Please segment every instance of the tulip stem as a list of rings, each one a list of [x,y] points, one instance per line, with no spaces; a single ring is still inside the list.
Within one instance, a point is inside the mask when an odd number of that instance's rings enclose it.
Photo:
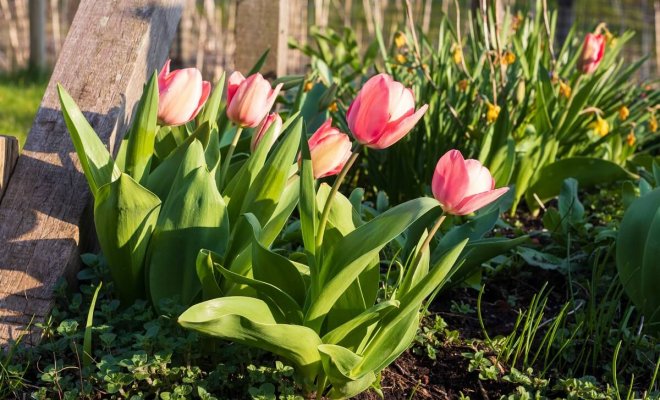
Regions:
[[[222,167],[218,185],[220,192],[224,187],[224,183],[229,167],[232,157],[241,135],[243,128],[244,127],[238,126],[229,148],[226,155],[225,159],[222,163]]]
[[[430,244],[431,241],[443,223],[446,218],[446,214],[442,214],[436,221],[434,225],[429,232],[425,240],[422,244],[417,253],[414,259],[412,265],[411,263],[412,268],[416,268],[417,265],[420,261],[425,250]]]
[[[322,214],[316,236],[316,248],[317,252],[323,242],[324,234],[330,210],[335,196],[348,171],[352,166],[358,157],[362,147],[358,144],[354,149],[350,157],[345,164],[336,179],[326,200]]]

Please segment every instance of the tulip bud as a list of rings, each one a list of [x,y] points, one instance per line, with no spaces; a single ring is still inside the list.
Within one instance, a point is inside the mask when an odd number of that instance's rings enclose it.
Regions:
[[[459,150],[451,150],[440,158],[435,169],[432,181],[432,191],[434,196],[439,202],[445,212],[455,215],[467,215],[491,203],[508,191],[508,187],[495,189],[495,182],[490,173],[478,160],[469,159],[465,160]]]
[[[261,74],[257,73],[245,78],[241,73],[236,71],[230,77],[228,81],[227,104],[227,116],[233,122],[242,127],[256,127],[266,116],[272,107],[283,84],[281,82],[275,89],[271,89],[270,83],[263,78]]]
[[[379,74],[369,79],[351,104],[347,112],[347,121],[351,132],[358,142],[374,149],[384,149],[395,143],[408,133],[421,118],[427,109],[428,105],[423,106],[415,112],[415,104],[412,90],[404,87],[401,83],[394,81],[392,77],[386,74]]]
[[[332,120],[329,119],[321,125],[308,141],[312,163],[312,167],[315,179],[317,179],[338,174],[344,166],[351,154],[351,142],[349,136],[331,126]]]
[[[635,135],[633,131],[630,131],[626,138],[626,142],[631,148],[636,143],[636,139]]]
[[[580,71],[584,74],[589,74],[595,71],[602,60],[604,54],[605,44],[605,37],[600,34],[593,34],[589,33],[586,36],[579,61],[578,63]]]
[[[158,120],[163,124],[172,126],[184,124],[196,117],[210,95],[211,86],[209,82],[203,81],[200,71],[195,68],[189,68],[177,70],[170,72],[170,60],[167,60],[158,76],[159,101],[158,108]]]
[[[274,131],[270,138],[269,142],[262,145],[268,145],[268,148],[272,147],[276,140],[279,135],[280,135],[283,123],[281,117],[276,113],[272,113],[264,119],[256,130],[252,137],[250,145],[250,149],[253,153],[262,140],[264,136],[271,126],[273,126]]]

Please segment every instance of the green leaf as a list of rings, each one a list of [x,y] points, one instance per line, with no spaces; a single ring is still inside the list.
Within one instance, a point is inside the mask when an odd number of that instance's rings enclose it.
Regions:
[[[302,129],[302,120],[299,118],[291,130],[280,143],[250,186],[241,205],[240,214],[253,213],[261,225],[265,225],[277,208],[277,204],[282,196],[291,175],[291,168],[298,151]],[[245,247],[251,243],[252,229],[243,219],[239,219],[233,233],[229,251],[226,258],[230,263]],[[229,203],[235,202],[237,198],[232,198]]]
[[[128,174],[140,184],[144,185],[148,176],[152,157],[154,153],[154,145],[156,136],[158,113],[158,101],[159,97],[158,86],[158,78],[155,71],[151,77],[145,88],[141,99],[137,107],[136,116],[130,131],[126,148],[125,171]]]
[[[541,201],[546,201],[558,195],[563,181],[568,178],[574,178],[584,187],[589,187],[598,184],[616,181],[630,178],[635,179],[635,175],[627,171],[620,166],[612,162],[601,159],[586,157],[573,157],[557,161],[543,168],[538,175],[534,183],[527,192],[526,199],[528,206],[533,210],[537,210],[539,207],[533,197],[535,193]]]
[[[309,385],[313,384],[314,379],[321,369],[321,362],[318,346],[322,344],[321,340],[313,330],[302,326],[281,324],[277,324],[273,315],[266,303],[261,300],[253,298],[236,296],[215,299],[192,306],[179,317],[178,322],[184,327],[216,337],[234,341],[266,350],[292,361],[303,377],[303,383]]]
[[[172,185],[184,159],[186,156],[192,143],[197,142],[202,145],[197,150],[199,155],[193,159],[198,161],[194,166],[195,168],[202,165],[206,162],[203,147],[207,146],[210,140],[211,132],[209,125],[205,123],[192,135],[190,136],[153,170],[149,176],[145,186],[154,193],[161,199],[166,199],[172,187]]]
[[[350,398],[364,391],[375,381],[376,377],[373,371],[369,371],[359,376],[353,376],[352,371],[364,358],[343,347],[330,344],[323,344],[318,347],[324,371],[332,386],[329,396],[331,398]]]
[[[375,325],[387,314],[395,308],[399,307],[399,301],[393,300],[386,300],[372,306],[357,316],[332,330],[323,336],[323,342],[326,343],[340,345],[355,351],[364,344],[370,337]]]
[[[92,346],[92,340],[93,318],[95,308],[99,292],[102,286],[102,282],[99,282],[99,284],[94,292],[89,308],[87,315],[83,341],[83,369],[88,369],[93,361]]]
[[[92,194],[96,197],[99,188],[114,181],[120,177],[121,172],[114,162],[108,150],[87,121],[75,102],[62,86],[58,84],[58,92],[65,122],[69,131],[77,154],[80,160],[81,166],[85,175]]]
[[[204,248],[223,255],[227,245],[229,233],[229,227],[224,200],[218,191],[214,176],[203,165],[196,168],[189,168],[205,161],[200,142],[195,140],[190,146],[168,196],[163,205],[149,248],[149,286],[153,302],[157,307],[161,299],[178,297],[183,305],[189,305],[202,290],[196,271],[196,262],[199,251]]]
[[[378,372],[388,365],[409,347],[417,329],[419,310],[424,299],[446,282],[450,275],[450,271],[455,268],[455,263],[469,240],[466,239],[445,254],[438,264],[417,284],[406,294],[399,299],[400,307],[387,314],[381,321],[379,328],[363,352],[357,351],[365,357],[354,373],[358,374],[370,371]]]
[[[660,189],[656,189],[632,202],[625,213],[617,235],[616,260],[619,277],[627,294],[636,306],[647,318],[647,323],[657,330],[660,325],[660,293],[657,289],[658,277],[660,273],[660,265],[658,261],[660,257]]]
[[[137,299],[145,297],[144,270],[148,245],[156,224],[161,206],[161,201],[152,193],[137,183],[128,174],[121,174],[120,178],[99,188],[94,204],[94,217],[98,239],[104,255],[108,263],[115,286],[122,304],[127,306],[131,304]]]
[[[255,64],[248,73],[247,75],[249,78],[249,76],[259,72],[266,60],[270,50],[270,48],[265,50]]]
[[[558,208],[561,218],[563,231],[568,232],[569,225],[576,226],[583,223],[584,213],[584,207],[580,201],[578,195],[578,181],[572,178],[568,178],[562,182],[558,204]]]
[[[201,249],[197,257],[196,264],[196,270],[198,278],[201,283],[202,291],[202,298],[205,300],[216,298],[222,296],[222,292],[217,282],[217,279],[214,272],[214,263],[220,264],[222,261],[219,255],[205,249]]]
[[[208,99],[202,110],[199,115],[198,120],[198,124],[202,125],[201,124],[205,122],[209,122],[212,127],[217,125],[218,115],[221,105],[222,95],[224,91],[225,77],[225,72],[223,72],[220,78],[216,83],[215,87],[211,95]]]
[[[313,174],[311,156],[306,135],[301,135],[300,185],[301,185],[300,191],[299,212],[303,244],[306,251],[311,255],[315,255],[315,237],[318,224],[318,216],[317,214],[315,180]],[[312,290],[316,291],[319,287],[315,286]]]
[[[254,234],[252,244],[253,274],[255,279],[270,283],[286,293],[297,302],[301,308],[304,303],[306,294],[306,290],[304,282],[298,270],[288,258],[282,256],[272,252],[263,246],[258,239],[260,235],[258,223],[251,214],[247,214],[246,217],[252,226]]]
[[[259,298],[267,303],[270,307],[271,311],[277,312],[277,318],[278,322],[283,322],[300,325],[302,321],[302,309],[292,297],[276,286],[261,280],[237,274],[227,269],[221,265],[215,265],[220,273],[228,280],[236,284],[249,286],[255,290]]]
[[[406,229],[417,219],[433,208],[439,206],[436,200],[428,198],[419,198],[405,203],[391,209],[358,228],[345,237],[324,257],[321,269],[321,290],[317,298],[313,299],[305,318],[307,326],[319,329],[326,315],[338,299],[352,283],[371,263],[381,249]]]

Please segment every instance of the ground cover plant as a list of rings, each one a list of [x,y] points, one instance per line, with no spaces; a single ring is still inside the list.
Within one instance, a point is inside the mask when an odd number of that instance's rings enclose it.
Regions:
[[[37,326],[44,340],[31,349],[14,342],[0,357],[0,397],[35,398],[221,399],[390,398],[610,399],[659,398],[660,345],[657,340],[657,223],[659,170],[653,134],[658,91],[631,81],[637,62],[626,66],[617,54],[627,37],[611,38],[603,25],[584,37],[577,34],[556,54],[549,43],[556,17],[551,13],[505,15],[501,31],[495,13],[488,8],[475,15],[465,39],[444,19],[437,48],[414,28],[380,40],[362,55],[350,33],[315,32],[316,46],[302,49],[311,56],[311,73],[268,82],[258,72],[267,54],[244,77],[239,71],[211,85],[195,68],[171,69],[169,61],[146,82],[135,116],[116,156],[110,155],[63,86],[58,88],[64,117],[94,200],[94,221],[102,253],[84,255],[77,288],[61,284],[57,305],[48,321]]]

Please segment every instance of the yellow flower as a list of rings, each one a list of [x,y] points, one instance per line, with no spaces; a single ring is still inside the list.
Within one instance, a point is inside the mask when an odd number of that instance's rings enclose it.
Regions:
[[[328,110],[331,112],[336,112],[338,111],[338,107],[336,102],[333,102],[329,105]]]
[[[460,80],[457,84],[459,90],[463,92],[464,92],[467,90],[468,84],[469,83],[468,80],[464,79],[462,80]]]
[[[506,50],[502,58],[502,61],[503,65],[510,65],[516,62],[516,55],[512,52],[508,50]]]
[[[593,122],[589,125],[590,128],[595,131],[598,135],[602,137],[606,136],[609,132],[610,130],[609,123],[604,119],[603,119],[599,116],[597,116],[597,120]]]
[[[308,92],[312,89],[314,85],[313,82],[309,81],[307,81],[304,86],[304,92]]]
[[[407,41],[406,37],[404,33],[400,31],[397,31],[394,36],[394,41],[396,48],[400,49],[401,48],[407,45]]]
[[[399,53],[395,56],[395,60],[400,64],[405,64],[407,61],[406,57],[403,54]]]
[[[629,109],[624,105],[622,106],[621,106],[618,112],[620,120],[623,121],[624,121],[629,117],[630,113]]]
[[[658,127],[658,122],[656,118],[655,114],[652,114],[649,121],[649,130],[653,133],[655,133],[657,131]]]
[[[632,131],[627,135],[626,139],[626,143],[630,146],[632,147],[635,143],[636,142],[636,138],[634,132]]]
[[[501,109],[500,106],[494,105],[489,102],[487,102],[487,109],[486,118],[488,123],[494,123],[497,119],[499,115]]]
[[[452,53],[452,57],[455,64],[461,64],[463,60],[463,55],[461,47],[456,44],[454,44]]]
[[[570,86],[562,81],[559,81],[559,94],[567,99],[571,97],[572,90]]]

